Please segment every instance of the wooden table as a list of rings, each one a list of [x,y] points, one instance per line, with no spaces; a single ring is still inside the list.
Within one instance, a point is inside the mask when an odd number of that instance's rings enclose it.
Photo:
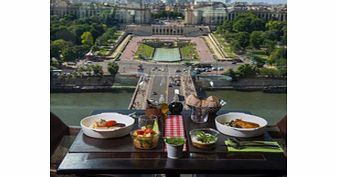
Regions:
[[[217,138],[219,138],[216,149],[212,151],[201,151],[191,146],[189,137],[187,137],[187,151],[182,159],[175,160],[167,158],[163,149],[164,143],[154,150],[148,150],[144,151],[129,147],[126,142],[132,143],[131,137],[126,137],[121,139],[103,140],[90,138],[84,135],[82,130],[78,135],[72,146],[60,165],[58,169],[58,174],[164,174],[171,176],[179,176],[179,174],[252,174],[275,175],[285,175],[287,170],[287,159],[283,153],[228,153],[223,143],[227,136],[222,134]],[[209,121],[204,124],[193,124],[189,118],[190,112],[185,110],[182,114],[184,118],[185,134],[188,135],[189,130],[197,128],[208,127],[215,128],[214,118],[210,117]],[[118,112],[124,114],[128,114],[135,112],[139,115],[143,114],[144,110],[96,110],[91,114],[96,114],[104,112]],[[256,138],[260,140],[273,138],[266,132],[263,136]],[[230,111],[221,110],[217,114],[223,114]]]

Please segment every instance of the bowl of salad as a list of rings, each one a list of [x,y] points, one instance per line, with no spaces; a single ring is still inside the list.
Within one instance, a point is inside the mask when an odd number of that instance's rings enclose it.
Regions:
[[[167,154],[168,158],[177,159],[182,157],[183,155],[183,147],[185,143],[185,141],[184,137],[166,137],[164,140],[166,144],[167,150]]]
[[[213,129],[209,128],[204,128],[200,129],[196,129],[192,130],[189,132],[192,144],[194,147],[202,149],[210,149],[215,148],[216,143],[218,139],[219,132]]]
[[[157,147],[158,145],[159,140],[160,136],[160,132],[155,130],[151,128],[148,128],[144,126],[139,129],[137,129],[133,131],[130,133],[133,140],[133,142],[134,146],[138,149],[153,149]]]

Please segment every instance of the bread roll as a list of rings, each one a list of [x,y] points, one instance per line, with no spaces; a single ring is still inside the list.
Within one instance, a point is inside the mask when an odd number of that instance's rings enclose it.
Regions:
[[[209,101],[205,100],[201,100],[201,107],[208,107],[209,105]]]
[[[209,107],[220,107],[221,106],[219,100],[219,98],[215,96],[210,96],[206,99],[209,101]]]
[[[189,95],[186,99],[186,104],[190,106],[199,107],[201,106],[201,100],[195,95]]]

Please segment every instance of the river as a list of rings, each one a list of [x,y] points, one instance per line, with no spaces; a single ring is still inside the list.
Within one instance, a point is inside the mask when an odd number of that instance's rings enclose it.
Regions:
[[[133,93],[132,91],[122,91],[115,93],[51,93],[51,111],[61,118],[67,125],[79,125],[80,120],[91,113],[94,109],[127,109]],[[245,110],[262,117],[268,120],[269,124],[275,124],[286,114],[287,94],[274,94],[258,92],[244,92],[224,90],[217,90],[215,91],[206,91],[206,95],[214,95],[227,101],[227,105],[222,109],[233,110]]]
[[[93,110],[104,109],[127,109],[134,91],[121,91],[116,93],[51,93],[50,100],[50,108],[53,113],[60,117],[62,121],[68,125],[80,125],[79,123],[82,118],[89,115]]]
[[[228,90],[214,90],[210,91],[206,91],[206,95],[211,95],[216,96],[226,101],[228,103],[222,109],[229,110],[237,110],[250,111],[251,113],[266,119],[270,125],[276,124],[280,120],[287,114],[287,94],[264,93],[260,91],[252,92],[244,92]]]

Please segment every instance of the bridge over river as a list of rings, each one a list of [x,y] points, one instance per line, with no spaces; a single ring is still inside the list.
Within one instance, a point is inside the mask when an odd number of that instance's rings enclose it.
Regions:
[[[139,80],[131,101],[129,105],[129,109],[146,109],[146,99],[155,99],[157,102],[162,94],[165,98],[165,102],[169,103],[172,101],[175,91],[175,90],[179,90],[179,94],[185,97],[191,94],[196,94],[196,90],[191,76],[189,73],[177,73],[170,71],[170,68],[164,68],[163,70],[155,71],[150,74],[145,74],[141,76]],[[179,82],[181,84],[175,84]]]

